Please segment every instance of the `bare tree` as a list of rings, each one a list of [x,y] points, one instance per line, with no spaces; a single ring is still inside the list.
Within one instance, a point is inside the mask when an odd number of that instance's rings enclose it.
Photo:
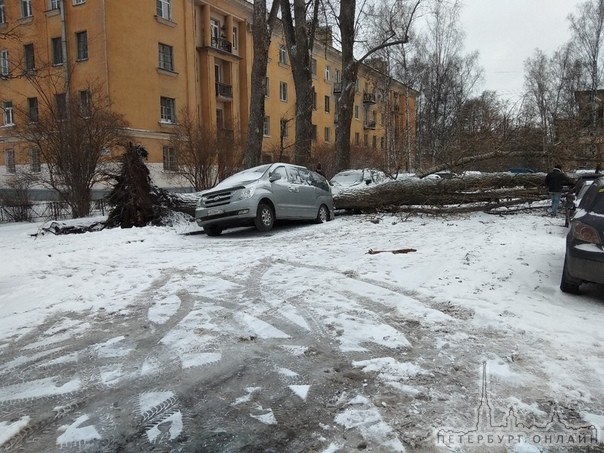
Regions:
[[[319,14],[320,0],[293,0],[293,16],[292,7],[289,0],[280,0],[282,21],[295,88],[296,96],[296,134],[294,160],[297,164],[306,165],[310,164],[313,133],[312,121],[313,97],[311,58]]]
[[[412,81],[419,92],[417,121],[418,125],[418,156],[416,164],[420,167],[431,166],[446,161],[455,140],[454,130],[458,116],[466,102],[471,99],[477,83],[481,78],[481,70],[478,65],[478,54],[475,52],[468,55],[463,55],[463,33],[459,28],[458,21],[461,5],[460,1],[448,2],[439,0],[432,3],[433,8],[426,16],[426,31],[416,36],[412,45],[415,52],[405,56],[404,66],[400,65],[403,70],[400,74],[401,79]]]
[[[598,114],[602,107],[598,105],[599,101],[597,91],[602,79],[602,58],[601,53],[604,42],[604,0],[588,0],[578,6],[578,14],[569,16],[572,34],[572,40],[589,75],[587,88],[590,92],[589,104],[593,107],[589,127],[590,136],[597,137],[590,145],[592,154],[599,163],[602,159],[599,143],[601,135],[601,126]]]
[[[61,199],[69,205],[75,218],[86,216],[90,213],[90,197],[92,187],[103,179],[108,161],[106,157],[107,152],[123,143],[127,135],[127,124],[122,116],[112,111],[109,99],[103,95],[104,91],[95,85],[91,85],[85,90],[80,91],[80,97],[66,97],[63,92],[39,90],[42,99],[36,119],[28,116],[30,112],[22,112],[24,117],[23,125],[15,129],[15,133],[40,153],[41,160],[47,164],[48,173],[43,182],[58,193]]]
[[[271,39],[272,30],[276,20],[280,2],[276,0],[272,4],[270,12],[267,17],[267,9],[266,0],[254,0],[252,29],[254,58],[252,66],[251,83],[252,88],[251,93],[250,112],[244,156],[244,167],[252,167],[258,165],[260,161],[263,137],[263,125],[265,114],[266,78],[268,59],[268,55]]]
[[[188,111],[183,110],[178,117],[179,121],[172,136],[170,141],[176,155],[177,173],[190,183],[197,191],[211,187],[217,182],[217,174],[216,167],[217,163],[218,137],[213,131],[208,130],[191,116]]]
[[[408,42],[408,34],[414,16],[422,0],[414,0],[410,2],[406,0],[392,0],[387,9],[390,13],[381,21],[383,33],[377,33],[373,30],[374,35],[379,37],[379,41],[372,42],[370,46],[365,48],[361,57],[355,59],[355,51],[359,50],[356,45],[359,28],[360,19],[365,13],[362,6],[358,9],[356,0],[342,0],[339,5],[339,12],[337,5],[331,3],[332,9],[337,16],[341,42],[342,58],[342,92],[337,100],[339,115],[339,119],[336,131],[336,168],[341,169],[349,167],[351,146],[350,139],[350,132],[353,115],[355,89],[359,67],[365,60],[386,47],[403,45]]]

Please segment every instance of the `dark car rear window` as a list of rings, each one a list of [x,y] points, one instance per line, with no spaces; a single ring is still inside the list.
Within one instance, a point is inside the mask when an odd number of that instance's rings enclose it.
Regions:
[[[604,214],[604,186],[597,184],[593,184],[587,191],[582,199],[579,206],[587,211],[594,212],[600,214]]]

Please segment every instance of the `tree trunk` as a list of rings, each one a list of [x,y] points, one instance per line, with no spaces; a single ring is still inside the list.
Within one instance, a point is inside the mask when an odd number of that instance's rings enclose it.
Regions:
[[[313,107],[313,92],[311,62],[311,56],[314,40],[314,32],[318,19],[318,0],[314,1],[313,20],[307,21],[307,8],[304,0],[294,0],[294,16],[292,17],[289,0],[281,0],[281,10],[282,20],[294,82],[296,95],[296,133],[294,163],[306,166],[311,165],[311,151],[313,135],[312,115]]]
[[[261,160],[265,111],[266,79],[269,49],[271,40],[271,32],[279,6],[278,2],[274,2],[269,16],[267,16],[266,0],[255,0],[253,10],[253,22],[252,27],[254,58],[252,66],[251,82],[252,86],[250,104],[250,113],[248,125],[247,137],[244,154],[244,166],[247,168],[259,165]]]
[[[349,168],[350,164],[350,152],[351,142],[350,138],[354,104],[355,92],[358,70],[358,64],[355,60],[354,55],[354,48],[355,30],[354,30],[356,7],[356,0],[342,0],[340,6],[339,23],[342,45],[342,92],[337,100],[339,107],[339,116],[336,131],[336,172]]]

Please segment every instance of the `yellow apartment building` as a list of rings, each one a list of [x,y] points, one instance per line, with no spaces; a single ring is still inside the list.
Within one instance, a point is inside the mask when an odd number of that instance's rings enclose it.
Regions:
[[[85,100],[95,88],[111,100],[113,110],[123,115],[130,126],[132,141],[143,145],[149,152],[148,164],[159,167],[159,173],[173,173],[178,170],[170,139],[180,116],[186,112],[199,120],[205,129],[237,141],[245,140],[248,120],[253,56],[251,31],[252,3],[242,0],[0,0],[0,33],[12,35],[15,39],[0,39],[0,104],[2,115],[0,127],[0,184],[19,170],[40,171],[39,154],[14,136],[15,125],[33,120],[45,99],[60,103],[67,97]],[[371,153],[412,153],[415,141],[415,91],[383,74],[383,63],[375,61],[360,68],[351,134],[353,144]],[[283,35],[277,27],[272,39],[267,75],[266,114],[264,129],[263,160],[289,160],[295,138],[295,91]],[[331,44],[328,30],[323,30],[323,39],[318,39],[313,58],[315,147],[334,146],[337,121],[336,97],[340,91],[340,54]]]

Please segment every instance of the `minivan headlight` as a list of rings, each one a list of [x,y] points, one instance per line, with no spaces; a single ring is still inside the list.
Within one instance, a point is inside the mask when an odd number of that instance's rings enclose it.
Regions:
[[[256,186],[254,185],[252,186],[246,187],[241,191],[239,199],[244,199],[251,198],[254,194]]]

